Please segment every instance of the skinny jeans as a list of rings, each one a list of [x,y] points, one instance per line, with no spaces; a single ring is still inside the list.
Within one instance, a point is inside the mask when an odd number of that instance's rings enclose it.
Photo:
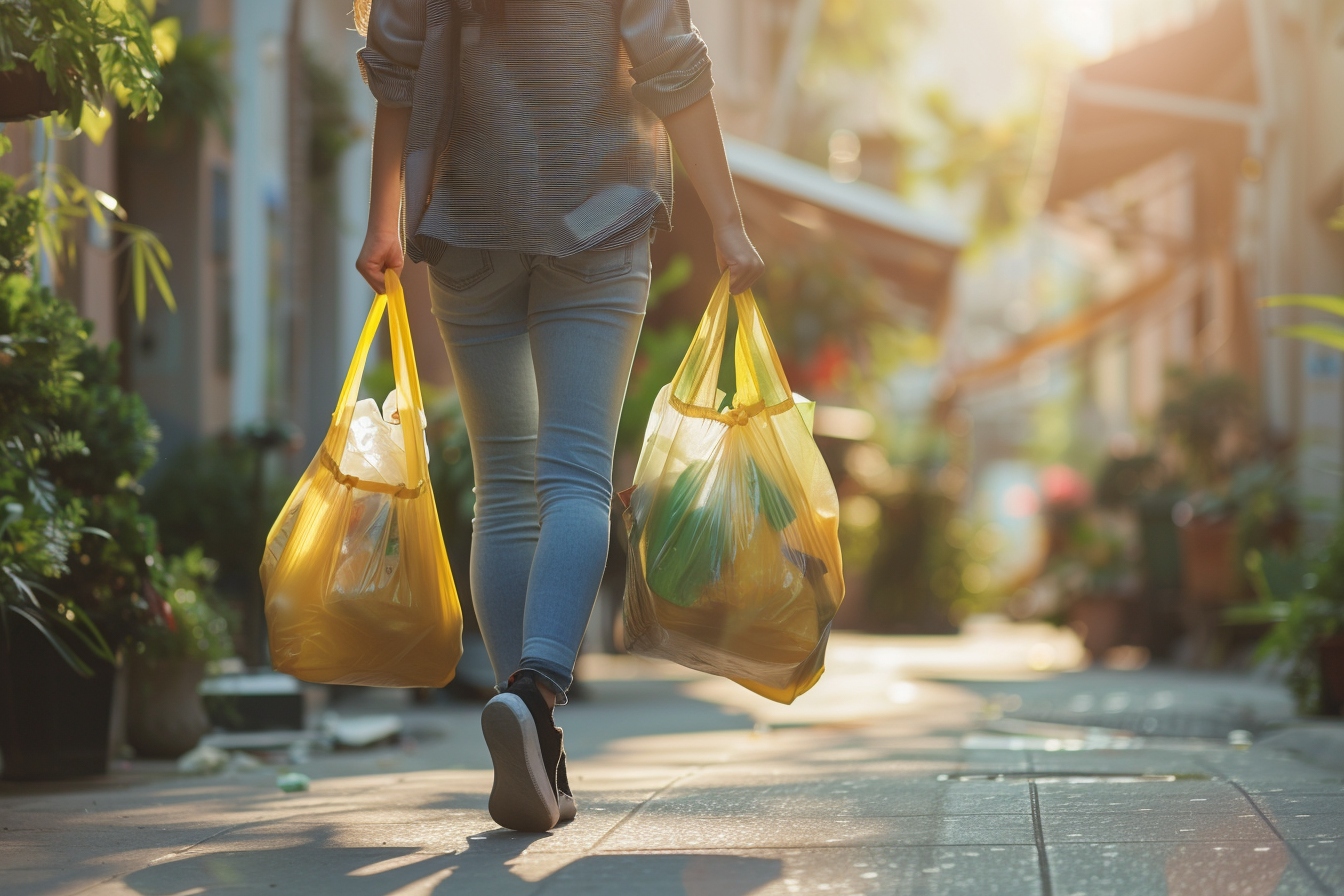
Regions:
[[[475,502],[470,569],[472,598],[498,687],[502,690],[513,673],[526,668],[544,676],[563,703],[607,560],[615,437],[648,297],[650,278],[649,237],[631,243],[562,257],[449,246],[430,270],[431,300],[456,383],[472,452]]]

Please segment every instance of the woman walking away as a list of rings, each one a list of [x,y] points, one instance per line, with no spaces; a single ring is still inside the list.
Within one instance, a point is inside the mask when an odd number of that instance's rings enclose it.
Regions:
[[[368,39],[358,61],[377,102],[370,216],[357,267],[375,290],[384,291],[384,271],[403,267],[403,253],[429,264],[431,300],[458,389],[473,452],[476,501],[470,575],[473,599],[500,693],[483,708],[482,726],[495,768],[489,810],[498,825],[522,831],[544,831],[576,814],[552,707],[563,702],[606,562],[615,434],[647,300],[652,232],[670,227],[672,188],[671,140],[711,218],[718,259],[736,293],[748,289],[764,268],[745,232],[731,183],[715,108],[707,49],[689,17],[688,0],[355,0],[355,18]]]

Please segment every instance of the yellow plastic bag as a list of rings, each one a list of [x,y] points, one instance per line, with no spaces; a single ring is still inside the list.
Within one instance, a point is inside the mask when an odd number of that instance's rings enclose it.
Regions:
[[[402,289],[394,272],[387,272],[387,296],[377,296],[367,318],[327,436],[269,532],[261,570],[273,668],[310,682],[390,687],[441,687],[452,679],[461,651],[462,614],[447,558],[429,478],[423,406]],[[356,400],[367,356],[385,309],[388,313],[396,388],[380,409],[374,399]]]
[[[844,591],[838,535],[838,499],[830,475],[811,435],[811,410],[791,393],[751,292],[732,297],[740,320],[735,345],[736,392],[730,408],[717,388],[730,300],[727,276],[722,278],[675,378],[659,394],[650,418],[625,517],[630,545],[624,608],[627,647],[636,653],[670,659],[688,667],[727,677],[770,699],[788,704],[815,684],[823,672],[826,638]]]

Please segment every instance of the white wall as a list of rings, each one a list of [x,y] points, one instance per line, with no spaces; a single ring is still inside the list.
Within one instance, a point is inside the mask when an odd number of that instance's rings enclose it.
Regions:
[[[271,287],[283,274],[272,267],[284,261],[270,258],[270,212],[283,213],[287,193],[286,170],[287,97],[285,44],[291,0],[235,0],[232,14],[231,63],[235,87],[234,104],[232,198],[232,316],[233,344],[232,423],[240,427],[266,420],[267,375],[272,340],[279,337],[270,325],[268,297]]]

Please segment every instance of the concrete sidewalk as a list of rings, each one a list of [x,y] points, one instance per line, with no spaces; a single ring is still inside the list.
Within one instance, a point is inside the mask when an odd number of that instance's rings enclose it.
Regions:
[[[586,659],[590,698],[561,710],[581,815],[549,835],[520,835],[495,829],[484,808],[491,775],[474,707],[446,703],[424,708],[401,706],[410,734],[400,747],[316,756],[301,768],[314,779],[309,793],[283,794],[275,786],[277,767],[205,778],[177,777],[167,764],[135,763],[100,782],[0,787],[0,894],[218,894],[222,893],[341,894],[585,894],[731,896],[804,893],[1130,895],[1150,894],[1323,894],[1344,892],[1344,775],[1273,748],[1233,749],[1223,740],[1162,735],[1181,708],[1254,726],[1283,719],[1288,705],[1278,689],[1210,676],[1091,672],[1062,674],[1026,670],[1071,663],[1069,644],[1037,631],[1013,645],[1001,637],[933,640],[838,637],[822,684],[792,707],[775,707],[729,683],[628,657]],[[1144,708],[1160,720],[1151,736],[1136,737],[1094,725],[1109,706],[1119,716]],[[363,705],[381,708],[397,694],[370,691]],[[959,672],[976,681],[947,681]]]

